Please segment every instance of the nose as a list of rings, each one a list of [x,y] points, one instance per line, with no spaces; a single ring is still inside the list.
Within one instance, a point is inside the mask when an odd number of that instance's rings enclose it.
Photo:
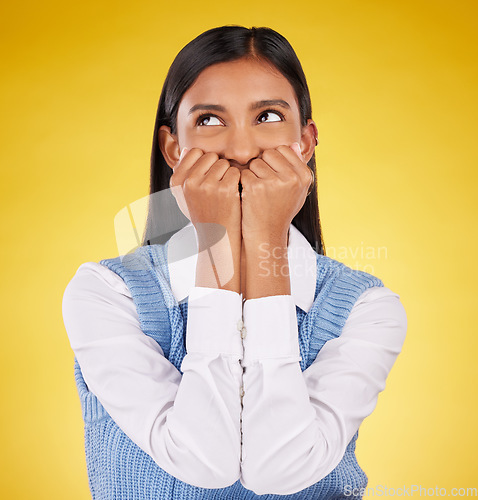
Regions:
[[[245,168],[252,159],[259,157],[262,151],[252,130],[233,127],[227,137],[223,153],[224,158],[230,162],[232,166],[241,167]]]

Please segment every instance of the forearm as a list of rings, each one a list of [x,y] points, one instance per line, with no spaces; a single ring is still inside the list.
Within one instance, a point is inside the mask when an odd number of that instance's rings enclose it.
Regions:
[[[198,258],[196,270],[196,286],[201,287],[223,289],[240,293],[241,265],[241,234],[239,229],[229,229],[225,232],[212,230],[208,231],[201,229],[197,231],[198,237]]]
[[[268,297],[249,301],[244,304],[244,320],[248,333],[244,340],[243,377],[244,394],[242,419],[243,441],[242,481],[245,486],[258,494],[270,493],[281,494],[291,494],[309,486],[326,475],[340,458],[341,446],[328,446],[337,443],[326,442],[312,406],[300,366],[300,356],[295,305],[290,297]]]
[[[189,294],[186,346],[187,353],[181,365],[183,375],[172,406],[162,417],[157,419],[157,434],[154,441],[154,455],[171,459],[169,465],[174,476],[193,485],[209,488],[226,487],[238,480],[240,472],[241,435],[240,426],[241,411],[240,390],[242,379],[242,369],[239,361],[242,357],[242,345],[236,326],[242,311],[242,305],[238,294],[224,291],[193,288]]]
[[[104,266],[92,263],[73,278],[64,294],[62,310],[71,345],[90,395],[94,394],[114,421],[129,438],[154,460],[165,471],[187,483],[206,488],[226,487],[239,479],[241,440],[240,426],[242,370],[239,361],[242,357],[242,344],[236,323],[242,318],[242,304],[238,294],[222,290],[192,289],[189,296],[187,332],[185,338],[187,353],[182,362],[183,376],[166,356],[158,340],[143,332],[134,302],[121,278]],[[182,325],[175,325],[182,330],[179,339],[183,339]]]
[[[246,284],[245,299],[251,299],[275,295],[291,295],[289,268],[287,248],[288,234],[276,236],[266,235],[259,237],[249,237],[246,235],[243,242],[243,250],[245,253],[245,266]]]
[[[329,339],[320,349],[313,363],[301,373],[298,338],[308,355],[307,342],[317,342],[322,337],[312,335],[309,341],[303,328],[299,337],[294,304],[290,297],[270,297],[248,301],[244,304],[244,321],[248,334],[244,340],[243,375],[244,392],[242,421],[243,431],[243,455],[242,468],[243,484],[258,494],[267,493],[288,494],[303,489],[326,476],[339,462],[361,423],[375,408],[379,394],[385,387],[385,381],[401,349],[406,331],[406,314],[396,295],[384,292],[383,288],[376,287],[363,293],[348,317],[339,337]],[[305,328],[317,328],[320,336],[327,335],[317,323],[310,326],[306,322]]]

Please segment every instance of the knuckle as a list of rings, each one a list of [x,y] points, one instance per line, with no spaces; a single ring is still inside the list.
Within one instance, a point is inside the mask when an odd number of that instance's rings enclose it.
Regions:
[[[263,163],[263,160],[258,158],[254,158],[250,163],[250,165],[249,169],[252,170],[261,164],[262,161]]]
[[[202,181],[200,185],[200,189],[209,192],[213,189],[214,186],[218,186],[216,180],[207,175]]]
[[[240,170],[236,167],[230,167],[228,170],[229,174],[234,181],[236,182],[241,178],[241,174]]]
[[[204,158],[208,160],[208,161],[212,161],[217,162],[219,159],[219,157],[217,153],[213,152],[208,152],[204,154]]]
[[[300,176],[298,174],[294,174],[296,175],[291,176],[291,180],[294,186],[298,186],[302,184],[302,182]]]
[[[183,188],[189,192],[194,191],[197,189],[197,183],[195,178],[193,177],[188,177],[184,180],[183,184]]]
[[[258,183],[254,183],[254,191],[258,193],[263,193],[265,189],[265,183],[263,182],[256,182]]]
[[[273,159],[276,155],[276,151],[273,149],[267,149],[263,151],[262,156],[264,159],[269,160]]]
[[[221,196],[221,197],[229,194],[231,190],[230,185],[227,183],[220,183],[218,188],[217,189],[218,194]]]
[[[262,154],[262,158],[266,161],[271,158],[271,151],[269,150],[264,150]]]
[[[223,158],[216,160],[215,166],[219,166],[220,167],[224,165],[229,165],[229,161]]]

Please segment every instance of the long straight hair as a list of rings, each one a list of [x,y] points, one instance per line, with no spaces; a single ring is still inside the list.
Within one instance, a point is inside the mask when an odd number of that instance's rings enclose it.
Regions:
[[[161,92],[156,117],[152,145],[150,179],[150,195],[169,189],[172,170],[166,162],[159,147],[158,135],[161,125],[169,126],[172,134],[177,134],[177,113],[180,102],[184,94],[192,85],[203,70],[214,64],[246,58],[253,58],[270,63],[287,79],[293,88],[298,99],[301,125],[306,126],[307,120],[312,118],[312,112],[310,95],[304,72],[295,52],[285,37],[272,29],[264,27],[250,28],[234,25],[229,25],[211,29],[201,34],[191,41],[178,53],[169,70]],[[316,179],[315,175],[313,188],[301,209],[291,222],[304,236],[318,254],[325,255],[319,212]],[[146,226],[143,236],[142,246],[158,242],[159,212],[154,202],[154,197],[150,196]],[[316,173],[315,151],[307,165]]]

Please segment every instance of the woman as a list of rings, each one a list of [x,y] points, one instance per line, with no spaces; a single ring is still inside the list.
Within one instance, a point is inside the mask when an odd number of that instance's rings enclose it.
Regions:
[[[82,264],[66,289],[63,301],[64,321],[75,356],[75,374],[83,412],[89,484],[94,498],[222,498],[238,499],[291,495],[287,498],[361,498],[368,479],[354,456],[360,422],[376,407],[377,398],[402,346],[406,331],[406,315],[398,296],[373,275],[351,269],[325,255],[319,219],[314,170],[317,129],[312,117],[308,86],[298,59],[286,39],[272,29],[226,26],[206,31],[181,50],[169,70],[159,102],[154,133],[151,170],[151,195],[170,189],[188,223],[164,241],[170,223],[151,199],[143,245],[127,256]]]

